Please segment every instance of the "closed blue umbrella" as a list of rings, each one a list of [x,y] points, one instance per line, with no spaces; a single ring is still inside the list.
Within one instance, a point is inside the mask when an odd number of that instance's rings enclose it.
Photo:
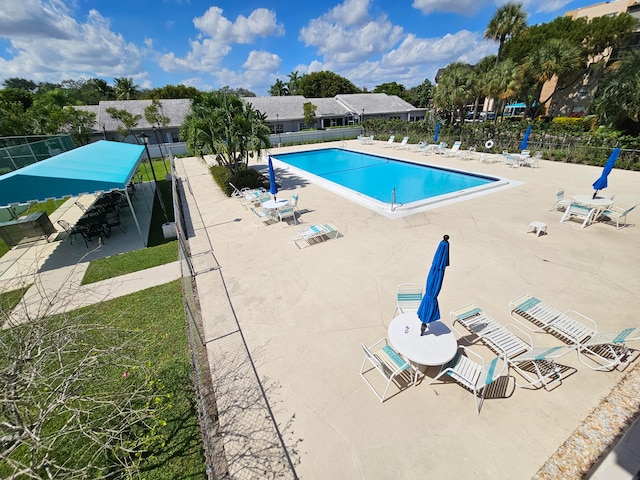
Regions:
[[[435,133],[433,138],[434,142],[435,144],[436,142],[437,144],[440,131],[440,123],[437,123],[435,129]]]
[[[271,156],[269,156],[268,159],[268,170],[270,186],[269,192],[274,196],[274,200],[276,199],[276,195],[278,192],[278,188],[276,182],[274,168],[273,168]]]
[[[593,183],[593,187],[595,191],[593,197],[595,198],[599,190],[606,188],[608,185],[607,179],[609,174],[613,168],[619,156],[620,148],[616,147],[612,152],[609,157],[603,169],[601,176]]]
[[[520,150],[524,150],[527,149],[528,144],[528,140],[531,132],[531,126],[530,124],[527,128],[522,141],[520,145]]]
[[[418,310],[417,314],[423,324],[422,327],[422,334],[428,328],[427,324],[440,319],[440,313],[437,298],[442,286],[445,270],[449,263],[449,250],[448,235],[444,235],[443,239],[439,244],[433,259],[431,267],[428,274],[426,285],[425,292]]]

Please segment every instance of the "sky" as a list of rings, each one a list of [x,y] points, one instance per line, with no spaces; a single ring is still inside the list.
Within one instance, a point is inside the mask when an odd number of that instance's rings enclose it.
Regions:
[[[2,0],[0,7],[0,82],[15,77],[41,82],[101,78],[113,85],[113,78],[131,77],[141,89],[183,84],[206,91],[225,87],[249,89],[259,96],[266,95],[277,79],[287,82],[289,73],[303,74],[326,70],[334,72],[348,79],[358,87],[371,90],[377,85],[394,81],[409,88],[422,84],[426,78],[433,83],[437,70],[456,60],[473,64],[483,57],[497,52],[497,43],[482,38],[491,17],[505,0],[324,0],[312,1],[290,0],[267,1],[245,0]],[[591,0],[522,0],[530,25],[548,22],[570,10],[597,3]]]

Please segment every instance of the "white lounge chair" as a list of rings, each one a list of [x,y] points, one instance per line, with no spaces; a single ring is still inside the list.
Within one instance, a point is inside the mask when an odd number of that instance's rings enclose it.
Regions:
[[[368,347],[361,343],[365,356],[360,371],[360,375],[382,403],[384,401],[389,388],[392,382],[397,382],[398,377],[404,378],[405,385],[412,382],[411,376],[414,377],[413,385],[418,375],[413,376],[410,371],[415,368],[388,344],[385,337],[372,345]],[[366,376],[367,373],[376,370],[385,379],[386,383],[383,393],[380,394]],[[364,369],[368,362],[373,366],[366,370]]]
[[[388,140],[387,142],[383,143],[382,147],[392,147],[394,143],[395,139],[395,136],[393,135],[391,135]]]
[[[605,210],[601,211],[598,218],[605,217],[611,221],[615,221],[617,230],[621,229],[621,220],[623,221],[622,226],[626,226],[626,215],[636,208],[638,205],[637,203],[626,209],[623,209],[614,205],[611,206]]]
[[[505,356],[497,356],[486,365],[482,357],[464,346],[459,346],[458,352],[454,358],[446,364],[442,366],[439,374],[428,383],[432,384],[446,374],[461,385],[469,390],[473,393],[477,412],[479,415],[485,396],[485,394],[491,384],[501,377],[507,368],[507,364]],[[502,366],[499,365],[502,358]]]
[[[608,332],[598,332],[596,323],[590,318],[573,310],[562,312],[535,297],[528,294],[523,294],[509,302],[510,316],[514,319],[533,332],[545,331],[552,334],[569,344],[576,346],[579,360],[585,365],[594,370],[606,370],[628,365],[631,360],[631,352],[626,342],[640,340],[640,328],[629,328],[621,330]],[[525,319],[541,328],[531,328],[519,319]],[[590,362],[585,362],[583,354],[587,354],[596,364],[595,368]]]
[[[400,284],[397,288],[397,292],[396,296],[397,300],[396,310],[393,314],[398,313],[417,312],[423,296],[422,285],[418,284]]]
[[[576,219],[582,220],[581,228],[584,228],[590,223],[594,220],[596,209],[588,206],[576,203],[571,203],[566,209],[560,221],[562,223],[573,218],[578,218]]]
[[[290,203],[296,212],[299,212],[298,206],[298,202],[299,198],[298,194],[292,194],[291,201]]]
[[[305,229],[300,231],[295,235],[289,237],[299,249],[317,243],[331,239],[337,238],[339,235],[338,229],[333,224],[327,223],[329,224],[315,224]]]
[[[558,188],[556,191],[556,201],[552,207],[549,211],[560,210],[566,210],[573,202],[570,197],[565,197],[565,192],[563,188]]]
[[[514,382],[519,387],[543,387],[548,390],[551,385],[559,386],[562,381],[562,368],[554,363],[556,359],[576,349],[576,347],[561,346],[546,348],[534,348],[531,337],[513,324],[505,326],[496,321],[480,308],[472,304],[451,311],[452,329],[462,335],[455,327],[457,323],[473,334],[497,355],[504,354],[508,365],[513,368],[525,379],[525,383]],[[519,335],[513,332],[514,328],[519,331]],[[528,341],[523,340],[523,336],[527,337]]]
[[[457,141],[452,145],[451,149],[447,150],[444,151],[443,154],[448,157],[455,156],[456,154],[459,150],[461,146],[462,142],[461,141]]]
[[[400,143],[394,144],[393,143],[393,148],[398,149],[403,149],[407,148],[407,145],[409,138],[408,136],[405,136]]]

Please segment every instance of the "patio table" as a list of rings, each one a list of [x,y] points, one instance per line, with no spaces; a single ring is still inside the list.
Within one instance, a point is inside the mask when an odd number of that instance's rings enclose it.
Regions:
[[[426,366],[437,366],[445,364],[455,356],[458,347],[456,337],[449,328],[439,320],[428,324],[428,330],[421,336],[421,329],[422,323],[415,312],[408,312],[395,317],[390,323],[388,329],[388,337],[393,347],[413,363],[423,367],[422,372]]]
[[[595,209],[595,214],[592,221],[594,221],[599,217],[603,210],[611,206],[615,202],[611,199],[605,197],[597,196],[594,199],[592,194],[581,194],[573,196],[573,202]]]

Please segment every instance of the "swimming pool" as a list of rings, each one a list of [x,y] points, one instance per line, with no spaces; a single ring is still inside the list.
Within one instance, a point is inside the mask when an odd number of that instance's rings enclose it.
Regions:
[[[312,177],[315,182],[338,193],[347,194],[368,204],[366,206],[387,211],[403,211],[427,205],[431,205],[499,186],[505,184],[505,179],[490,176],[412,162],[338,148],[329,148],[291,153],[275,154],[272,158],[285,164],[296,173]]]

